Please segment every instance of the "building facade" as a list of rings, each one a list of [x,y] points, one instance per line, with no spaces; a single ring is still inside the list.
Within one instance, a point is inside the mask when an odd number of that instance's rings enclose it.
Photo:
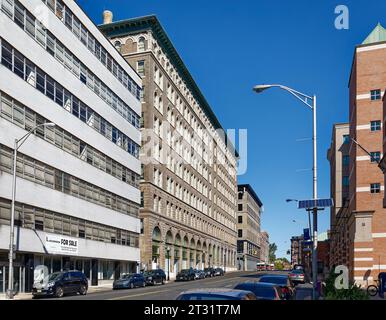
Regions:
[[[110,282],[121,274],[136,271],[140,260],[139,242],[140,226],[139,212],[140,200],[139,184],[141,168],[139,157],[140,138],[141,92],[141,79],[73,0],[7,0],[1,1],[0,22],[1,61],[0,73],[0,294],[8,287],[8,254],[10,237],[11,195],[14,149],[14,140],[22,137],[35,127],[39,126],[18,150],[16,180],[14,287],[15,291],[30,291],[39,266],[49,273],[63,270],[76,269],[84,272],[93,286],[105,281]],[[43,126],[52,122],[55,126]]]
[[[347,265],[348,261],[348,249],[349,233],[347,221],[348,217],[349,185],[349,177],[350,173],[349,169],[350,159],[349,155],[350,139],[349,123],[343,123],[333,125],[331,146],[328,151],[327,155],[330,165],[330,190],[333,201],[333,206],[330,210],[330,267],[341,265]]]
[[[303,245],[303,236],[295,236],[291,238],[291,263],[292,267],[293,267],[298,264],[303,264],[303,249],[302,251]]]
[[[268,232],[264,231],[262,231],[260,235],[260,263],[270,264],[269,257],[269,236]]]
[[[238,207],[237,228],[238,232],[237,249],[237,264],[239,270],[252,271],[256,270],[256,264],[260,262],[260,225],[263,204],[250,185],[238,185]]]
[[[141,75],[143,83],[142,110],[142,140],[141,159],[144,165],[141,184],[142,204],[140,215],[142,222],[142,232],[140,240],[142,268],[147,269],[161,267],[173,277],[179,270],[191,267],[202,268],[209,265],[223,267],[229,270],[236,268],[236,245],[237,241],[236,222],[237,188],[236,172],[237,154],[227,141],[220,124],[156,17],[151,16],[112,22],[111,13],[105,14],[104,24],[99,28],[111,41],[124,57]]]
[[[378,274],[386,270],[386,221],[385,217],[386,211],[383,204],[384,192],[384,176],[377,164],[380,159],[383,148],[384,134],[383,97],[386,85],[386,30],[379,24],[363,43],[355,48],[354,56],[349,85],[349,101],[350,137],[355,139],[361,146],[369,152],[371,156],[355,143],[350,143],[349,207],[348,228],[349,233],[348,248],[348,263],[351,279],[365,286],[377,279]]]

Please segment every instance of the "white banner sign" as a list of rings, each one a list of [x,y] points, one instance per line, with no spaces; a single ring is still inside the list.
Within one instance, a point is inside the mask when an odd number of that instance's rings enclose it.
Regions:
[[[45,237],[45,246],[48,252],[48,253],[53,254],[78,255],[78,240],[73,238],[65,237],[67,236],[55,235],[50,235],[46,234]]]

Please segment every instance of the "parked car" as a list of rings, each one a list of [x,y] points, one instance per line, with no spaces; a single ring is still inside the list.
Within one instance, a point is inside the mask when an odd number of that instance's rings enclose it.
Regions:
[[[211,267],[207,268],[204,269],[206,279],[208,277],[214,277],[215,271],[215,269]]]
[[[296,270],[292,270],[289,275],[290,280],[295,284],[300,283],[305,283],[305,274],[303,269],[294,269]]]
[[[213,288],[215,289],[196,289],[190,290],[183,292],[178,296],[176,300],[256,300],[256,296],[252,292],[248,291],[232,289],[227,289],[223,288],[219,289]]]
[[[215,271],[214,275],[217,276],[224,276],[225,273],[223,269],[221,268],[216,268]]]
[[[253,292],[258,300],[282,300],[285,298],[281,288],[279,285],[271,284],[272,283],[254,282],[245,282],[237,285],[236,285],[234,289],[249,291]]]
[[[195,275],[195,280],[197,280],[204,279],[205,278],[205,274],[202,270],[194,269]]]
[[[146,285],[146,281],[143,275],[135,273],[136,274],[126,274],[121,276],[120,279],[114,281],[113,284],[113,290],[120,289],[132,289],[136,287],[145,287]]]
[[[39,282],[33,284],[32,294],[34,298],[41,296],[55,296],[59,298],[63,297],[66,294],[71,294],[78,293],[82,295],[86,295],[88,288],[88,279],[82,272],[74,270],[74,271],[55,272],[49,275],[46,279]]]
[[[310,284],[301,284],[297,286],[296,287],[294,291],[294,300],[312,300],[313,288],[314,287]],[[319,293],[317,291],[317,299],[320,299]]]
[[[304,265],[300,264],[295,264],[293,269],[296,270],[303,270],[304,271],[305,270]]]
[[[152,270],[144,272],[143,276],[144,276],[146,283],[146,285],[152,285],[161,284],[163,285],[164,284],[166,280],[166,276],[165,272],[161,269],[154,269],[156,270]]]
[[[184,269],[179,272],[176,277],[176,281],[188,281],[195,280],[195,273],[193,269]]]
[[[259,282],[270,283],[278,285],[282,288],[282,291],[285,296],[285,299],[288,300],[292,299],[293,295],[293,290],[294,286],[288,275],[277,274],[271,275],[264,275],[259,278]]]

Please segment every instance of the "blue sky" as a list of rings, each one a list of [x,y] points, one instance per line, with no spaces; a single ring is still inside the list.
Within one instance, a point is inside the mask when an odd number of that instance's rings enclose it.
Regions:
[[[251,184],[264,204],[265,210],[261,225],[270,233],[270,240],[278,245],[278,256],[283,256],[290,247],[289,239],[293,235],[300,234],[307,221],[305,212],[297,210],[296,204],[287,204],[284,199],[291,198],[306,199],[312,197],[312,141],[297,142],[297,140],[311,137],[311,112],[299,102],[284,91],[274,90],[256,96],[252,91],[253,85],[261,83],[281,83],[310,94],[318,94],[319,197],[329,197],[329,166],[326,156],[330,142],[333,123],[347,121],[348,109],[348,82],[355,45],[361,43],[379,22],[386,24],[386,2],[378,0],[334,1],[327,0],[319,1],[296,0],[292,1],[231,0],[150,0],[134,1],[112,0],[79,0],[78,2],[96,24],[100,24],[103,9],[113,10],[115,21],[150,14],[157,15],[172,41],[221,122],[224,128],[248,129],[248,174],[239,177],[239,182]],[[335,17],[335,7],[340,4],[347,5],[350,15],[349,30],[337,30],[334,25]],[[329,211],[320,213],[319,229],[326,232],[329,224]]]

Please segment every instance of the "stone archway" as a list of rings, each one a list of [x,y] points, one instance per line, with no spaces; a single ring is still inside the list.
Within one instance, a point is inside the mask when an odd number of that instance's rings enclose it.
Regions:
[[[157,226],[153,229],[152,236],[152,260],[151,269],[155,269],[160,268],[160,263],[161,263],[160,259],[161,249],[162,240],[162,236],[160,228]]]
[[[174,272],[177,273],[181,270],[181,247],[182,243],[181,241],[181,237],[179,233],[177,233],[174,240],[174,252],[173,257],[174,255],[173,268]]]

